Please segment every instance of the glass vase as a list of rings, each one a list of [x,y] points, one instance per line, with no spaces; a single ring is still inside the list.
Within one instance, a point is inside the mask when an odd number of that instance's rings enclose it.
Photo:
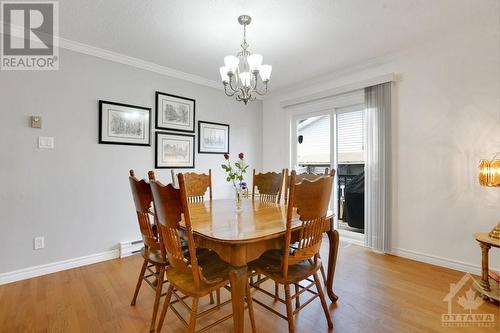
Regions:
[[[241,188],[235,188],[235,200],[236,210],[237,212],[241,211],[241,205],[243,194]]]

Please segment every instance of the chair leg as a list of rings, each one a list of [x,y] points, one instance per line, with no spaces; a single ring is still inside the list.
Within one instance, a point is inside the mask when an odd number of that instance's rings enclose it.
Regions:
[[[313,276],[314,276],[314,278],[317,289],[321,302],[327,321],[328,325],[329,328],[333,328],[333,324],[331,318],[325,299],[322,287],[318,277],[317,272],[315,272]]]
[[[250,290],[250,285],[248,281],[247,280],[246,293],[246,300],[248,307],[249,315],[251,324],[252,332],[253,333],[257,332],[256,331],[255,318],[254,314],[252,298]]]
[[[159,276],[160,267],[157,265],[155,265],[154,268],[155,273],[154,280],[152,283],[152,284],[155,288],[158,284],[158,274]]]
[[[320,268],[321,273],[323,280],[324,284],[326,285],[327,278],[326,277],[325,271],[323,265],[321,265]],[[321,261],[321,257],[319,253],[318,252],[318,257]]]
[[[294,287],[296,296],[295,303],[295,307],[298,308],[300,307],[300,296],[298,295],[300,290],[299,286],[298,284],[294,284]]]
[[[162,266],[159,268],[159,272],[157,278],[156,294],[155,299],[153,310],[152,319],[151,318],[150,332],[154,332],[155,328],[157,312],[158,312],[159,305],[162,292],[162,289],[164,277],[165,267]]]
[[[196,332],[196,328],[197,314],[199,298],[198,297],[194,297],[193,299],[191,311],[189,324],[188,331],[190,333],[194,333]]]
[[[279,287],[278,283],[275,282],[275,296],[274,300],[277,301],[278,301],[279,295]]]
[[[325,271],[323,265],[322,267],[321,265],[320,270],[323,280],[324,284],[326,285],[327,278],[326,277]]]
[[[286,308],[287,312],[287,316],[289,331],[289,333],[294,333],[295,331],[294,321],[293,314],[291,299],[290,291],[290,287],[289,283],[284,285],[285,292]]]
[[[167,293],[159,320],[158,326],[157,327],[157,331],[158,333],[160,332],[163,325],[164,320],[168,309],[173,292],[174,288],[172,285],[170,285]]]
[[[221,304],[220,289],[217,289],[216,292],[216,299],[217,305],[220,305]]]
[[[210,292],[209,296],[210,298],[210,304],[214,304],[214,301],[213,292]]]
[[[136,304],[136,300],[144,277],[147,266],[147,260],[144,260],[139,276],[134,294],[133,298],[131,302],[131,306],[133,306]]]

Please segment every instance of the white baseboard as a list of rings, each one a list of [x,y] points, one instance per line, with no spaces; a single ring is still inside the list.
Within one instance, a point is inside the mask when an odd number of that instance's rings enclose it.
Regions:
[[[437,256],[427,254],[415,251],[398,248],[392,248],[391,254],[409,259],[426,263],[456,270],[473,274],[480,275],[481,273],[481,266],[449,259]]]
[[[136,240],[134,241],[128,241],[120,242],[119,247],[120,245],[119,251],[120,249],[120,258],[122,258],[127,257],[136,253],[140,251],[144,245],[143,241],[141,240]]]
[[[117,249],[95,254],[42,265],[30,267],[0,274],[0,285],[31,278],[87,265],[131,255],[140,250],[143,246],[142,241],[120,242],[120,249]],[[398,248],[393,248],[391,254],[402,257],[422,262],[478,275],[482,272],[480,266],[431,255],[415,251]],[[358,239],[351,238],[344,234],[342,241],[359,245],[364,246],[363,242]]]
[[[454,260],[442,257],[427,254],[415,251],[398,248],[393,248],[390,254],[401,257],[421,262],[443,267],[473,274],[480,275],[481,273],[481,266]],[[345,242],[365,247],[363,235],[343,230],[338,230],[342,241]],[[377,253],[384,254],[384,252],[373,251]],[[490,268],[496,269],[496,267],[492,267]]]
[[[71,259],[60,261],[42,265],[30,267],[0,274],[0,285],[13,282],[31,278],[43,275],[92,264],[117,258],[119,257],[119,249],[115,249],[109,251]]]

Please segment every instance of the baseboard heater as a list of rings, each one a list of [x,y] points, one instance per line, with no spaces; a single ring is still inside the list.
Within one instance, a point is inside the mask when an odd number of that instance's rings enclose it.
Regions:
[[[120,258],[124,258],[137,253],[140,252],[143,246],[143,243],[142,238],[141,240],[129,241],[120,242],[119,246],[120,248]]]

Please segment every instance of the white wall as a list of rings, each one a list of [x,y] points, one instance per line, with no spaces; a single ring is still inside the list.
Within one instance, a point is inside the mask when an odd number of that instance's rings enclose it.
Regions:
[[[0,190],[0,273],[101,252],[116,248],[119,241],[139,239],[139,233],[128,182],[128,169],[135,168],[139,176],[146,176],[147,171],[154,169],[154,135],[151,147],[108,145],[98,144],[98,100],[101,99],[150,107],[154,110],[154,98],[156,90],[196,99],[196,120],[230,123],[230,150],[233,155],[244,151],[251,167],[261,168],[262,126],[262,102],[256,101],[245,106],[224,95],[223,91],[194,84],[93,57],[62,50],[60,51],[60,71],[44,72],[0,72],[0,172],[2,179]],[[220,165],[223,159],[222,155],[195,154],[196,171],[213,170],[215,197],[232,196],[231,188],[225,182]],[[37,148],[37,136],[55,136],[55,150],[41,150]],[[43,129],[31,129],[28,124],[29,115],[42,115]],[[45,235],[45,249],[33,252],[33,236]],[[158,170],[158,178],[170,182],[170,170]]]
[[[279,169],[289,161],[287,114],[280,106],[280,101],[295,98],[393,72],[401,74],[396,86],[396,102],[392,117],[393,128],[392,137],[393,158],[392,165],[393,194],[394,198],[392,210],[393,230],[392,244],[399,254],[443,262],[438,258],[444,258],[446,262],[478,267],[481,263],[479,247],[472,237],[473,232],[490,230],[500,219],[500,189],[486,188],[478,185],[477,176],[478,161],[500,151],[500,76],[499,24],[498,11],[472,29],[459,31],[455,34],[392,56],[385,57],[368,65],[360,65],[343,75],[330,75],[330,81],[318,80],[302,89],[290,90],[264,100],[263,128],[264,142],[274,142],[263,147],[263,169]],[[490,263],[499,268],[500,264],[498,253],[492,250]]]

